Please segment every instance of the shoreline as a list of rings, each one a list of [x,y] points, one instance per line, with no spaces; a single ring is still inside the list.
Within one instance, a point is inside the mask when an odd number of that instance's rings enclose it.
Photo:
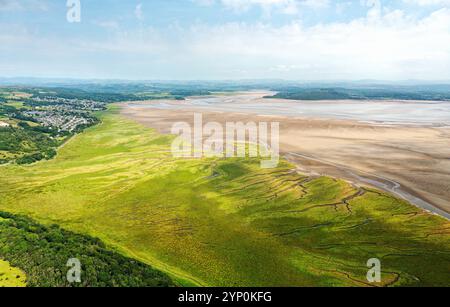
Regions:
[[[162,109],[150,107],[144,103],[126,103],[121,105],[121,114],[165,134],[170,133],[171,124],[182,121],[192,124],[194,112],[202,113],[204,120],[222,123],[229,121],[256,122],[272,120],[280,121],[280,147],[283,154],[292,157],[296,155],[297,165],[309,171],[371,186],[390,193],[423,209],[450,219],[450,138],[450,132],[447,128],[431,127],[416,127],[397,125],[383,126],[349,120],[294,117],[248,113],[237,110],[212,111],[207,108],[192,108],[181,102],[176,109]],[[164,103],[178,103],[174,102],[164,101]],[[316,159],[315,163],[310,159]]]
[[[387,192],[408,202],[411,204],[428,212],[445,218],[450,220],[450,214],[438,206],[430,203],[419,195],[414,195],[415,193],[406,187],[404,187],[399,183],[390,179],[382,177],[376,175],[353,169],[349,167],[321,160],[294,152],[289,152],[282,155],[286,159],[297,166],[302,167],[303,165],[294,160],[289,156],[294,156],[299,158],[333,166],[348,174],[348,177],[345,178],[341,176],[339,179],[343,179],[357,186],[364,185],[369,185],[374,188]],[[329,174],[322,174],[324,175],[333,177],[335,177]]]
[[[279,116],[292,118],[353,121],[374,125],[391,127],[392,126],[438,128],[450,128],[450,101],[382,100],[297,100],[278,98],[263,98],[274,93],[269,91],[249,91],[226,95],[193,96],[181,101],[170,100],[166,99],[135,102],[126,102],[131,106],[142,106],[159,110],[191,110],[201,112],[225,112],[242,113],[261,116]]]

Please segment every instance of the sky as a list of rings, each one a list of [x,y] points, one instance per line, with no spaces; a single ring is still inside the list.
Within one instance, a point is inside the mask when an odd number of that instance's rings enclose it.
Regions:
[[[278,79],[311,81],[318,80],[427,80],[431,81],[450,80],[450,0],[178,0],[0,0],[0,77],[26,77],[147,80],[203,80]]]

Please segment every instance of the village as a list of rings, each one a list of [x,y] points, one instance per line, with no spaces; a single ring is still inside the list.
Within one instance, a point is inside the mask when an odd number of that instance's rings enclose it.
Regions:
[[[56,109],[49,109],[51,110],[27,111],[23,112],[24,116],[28,117],[34,121],[39,123],[45,127],[56,129],[61,132],[71,132],[75,131],[78,127],[88,125],[94,123],[95,119],[86,113],[78,112],[60,112]]]

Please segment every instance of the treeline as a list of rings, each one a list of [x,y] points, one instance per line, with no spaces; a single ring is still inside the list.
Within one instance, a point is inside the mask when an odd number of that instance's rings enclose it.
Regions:
[[[59,98],[68,99],[91,100],[104,103],[111,103],[123,101],[133,100],[137,99],[135,95],[130,95],[110,93],[99,93],[85,92],[78,90],[73,90],[65,89],[61,90],[59,89],[54,93],[42,93],[38,92],[33,94],[33,98],[48,99],[55,99]]]
[[[189,96],[211,95],[211,91],[207,89],[198,86],[184,85],[169,86],[165,85],[125,84],[110,84],[106,85],[84,84],[82,85],[75,85],[68,87],[31,88],[25,88],[20,90],[32,94],[32,98],[24,100],[28,106],[36,106],[37,104],[33,102],[33,98],[39,98],[43,100],[48,99],[54,99],[58,98],[69,99],[90,100],[105,103],[112,103],[126,101],[136,101],[160,99],[172,99],[183,100]]]
[[[77,126],[73,131],[58,131],[57,129],[43,126],[31,126],[26,122],[19,122],[17,127],[10,126],[8,127],[0,127],[0,151],[6,151],[20,157],[15,159],[15,163],[21,165],[34,163],[43,160],[49,160],[55,157],[57,153],[56,149],[67,139],[76,134],[83,132],[86,128],[99,123],[99,119],[93,117],[91,123]],[[11,159],[0,158],[0,164],[9,163]],[[58,142],[57,138],[61,139]]]
[[[5,151],[21,156],[15,160],[17,164],[30,164],[45,159],[52,159],[56,154],[56,147],[59,145],[57,141],[49,135],[44,127],[32,127],[25,123],[20,123],[18,128],[12,126],[0,128],[0,151]],[[10,161],[6,159],[0,159],[0,164],[8,162]]]
[[[26,121],[36,122],[33,118],[25,115],[21,112],[26,109],[22,108],[18,109],[12,106],[3,104],[0,104],[0,115],[7,117],[12,118],[19,120]]]
[[[0,115],[7,116],[9,115],[7,114],[13,113],[17,111],[16,108],[13,107],[8,105],[2,104],[0,104]]]
[[[278,93],[274,96],[267,96],[264,98],[277,98],[297,100],[333,100],[356,99],[364,99],[360,96],[352,95],[349,93],[333,89],[302,89],[298,90],[283,91]]]
[[[88,124],[84,124],[78,125],[75,129],[70,132],[66,131],[64,132],[60,132],[59,135],[70,137],[74,135],[78,134],[82,132],[86,129],[90,127],[94,126],[100,123],[101,122],[98,118],[94,116],[90,116],[86,115],[85,118],[89,119],[89,123]]]
[[[56,225],[46,226],[39,224],[27,217],[15,215],[0,211],[0,258],[6,260],[14,267],[20,268],[27,274],[27,287],[159,287],[175,286],[170,278],[165,274],[141,262],[126,257],[108,248],[98,239],[83,235],[76,234],[62,229]],[[76,257],[82,264],[81,283],[71,283],[67,282],[68,260]]]
[[[431,89],[416,87],[401,87],[397,88],[393,87],[377,88],[315,88],[293,87],[273,89],[278,92],[275,96],[268,96],[264,98],[278,98],[298,100],[343,100],[347,99],[356,100],[426,100],[445,101],[450,100],[450,91],[443,88]]]
[[[161,99],[161,92],[140,93],[116,92],[106,92],[86,91],[74,88],[49,88],[42,90],[27,90],[27,92],[33,94],[32,98],[39,98],[43,100],[48,99],[55,99],[59,98],[66,99],[91,100],[96,102],[107,103],[112,103],[126,101],[137,101],[157,99]],[[177,92],[172,93],[170,92],[163,98],[172,99],[184,99],[185,96],[193,95],[197,93],[187,91]],[[36,102],[31,99],[26,99],[25,104],[31,106],[36,106],[40,105],[40,102]],[[45,102],[46,105],[57,105],[60,103],[51,103]]]

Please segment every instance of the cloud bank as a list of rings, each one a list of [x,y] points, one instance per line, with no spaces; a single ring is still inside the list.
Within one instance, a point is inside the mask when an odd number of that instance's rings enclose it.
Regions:
[[[236,12],[244,12],[254,7],[258,7],[262,9],[266,16],[270,14],[273,9],[280,13],[287,14],[296,14],[303,8],[311,8],[316,9],[328,7],[330,4],[330,0],[191,0],[196,3],[205,6],[210,6],[214,4],[220,4],[227,8],[232,10]]]
[[[163,79],[216,79],[277,78],[303,80],[369,79],[402,80],[410,79],[433,80],[450,80],[450,8],[443,7],[430,10],[425,16],[409,15],[402,10],[385,7],[377,0],[360,1],[366,8],[366,15],[349,21],[321,23],[306,25],[299,18],[283,24],[274,24],[269,20],[262,19],[251,22],[227,22],[214,24],[198,21],[183,27],[176,24],[167,27],[145,26],[144,6],[138,5],[129,14],[139,21],[139,28],[131,28],[110,20],[90,23],[109,32],[105,35],[94,39],[81,37],[73,38],[69,37],[57,38],[36,36],[33,31],[21,26],[16,29],[0,33],[0,54],[6,60],[0,61],[0,71],[24,75],[32,67],[34,71],[45,71],[77,77],[93,77]],[[293,3],[305,5],[308,1],[282,0],[202,0],[202,5],[219,4],[227,8],[244,10],[249,6],[268,6],[272,9],[284,8]],[[424,5],[439,0],[403,0],[421,2],[416,5]]]

